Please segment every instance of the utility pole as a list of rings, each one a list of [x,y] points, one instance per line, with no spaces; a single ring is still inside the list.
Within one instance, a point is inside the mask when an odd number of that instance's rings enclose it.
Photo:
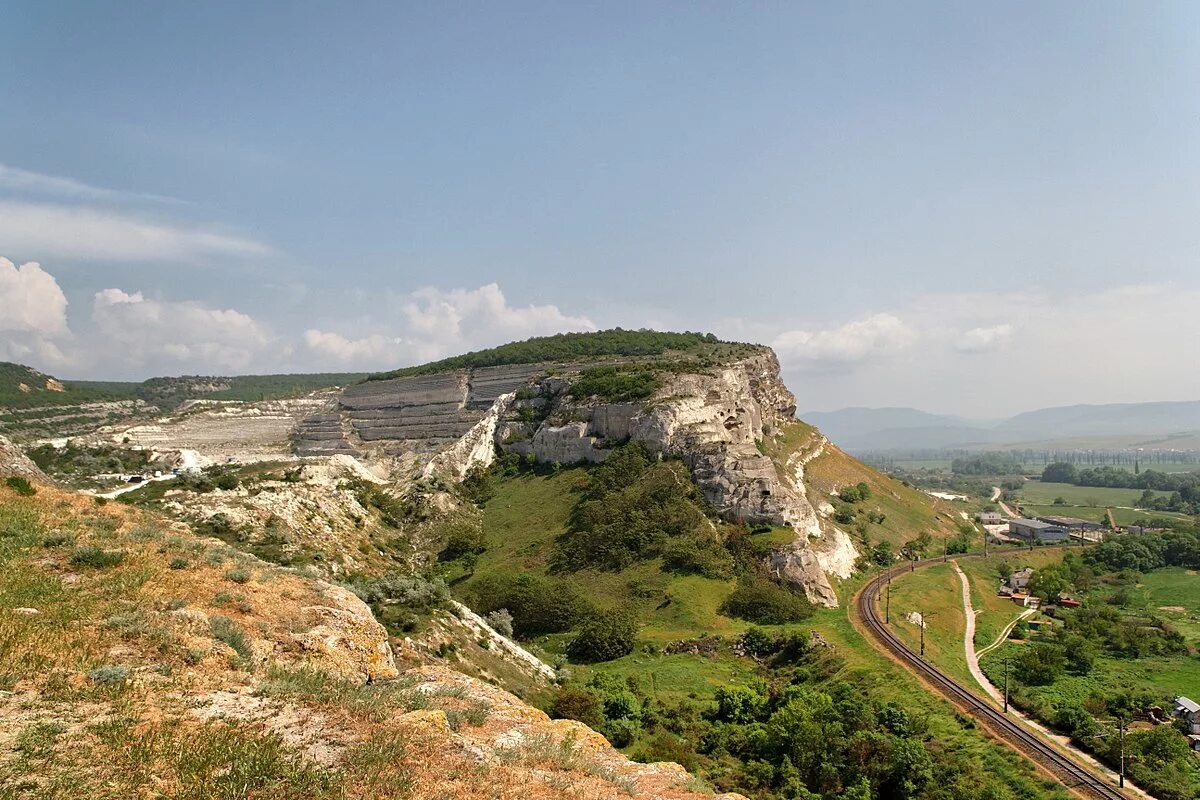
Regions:
[[[1007,714],[1009,707],[1009,686],[1008,682],[1009,668],[1009,656],[1006,652],[1004,659],[1004,713]]]
[[[888,577],[886,601],[886,615],[885,622],[890,625],[890,605],[891,583],[891,574],[889,573]]]
[[[1120,759],[1119,782],[1119,787],[1123,788],[1125,784],[1125,754],[1124,737],[1126,726],[1126,721],[1124,717],[1119,717],[1119,724]]]
[[[935,614],[925,614],[917,611],[920,617],[920,656],[923,658],[925,654],[925,629],[927,625],[927,620]]]

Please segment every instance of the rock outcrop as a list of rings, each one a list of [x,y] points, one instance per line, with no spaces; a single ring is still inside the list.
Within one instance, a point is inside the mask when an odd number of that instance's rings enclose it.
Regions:
[[[54,483],[36,464],[25,455],[23,451],[6,438],[0,435],[0,477],[16,476],[38,483],[49,484]]]

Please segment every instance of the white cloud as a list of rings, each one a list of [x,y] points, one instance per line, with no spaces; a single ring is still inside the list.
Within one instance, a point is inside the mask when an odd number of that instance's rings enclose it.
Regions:
[[[53,276],[42,269],[38,263],[31,262],[18,266],[8,259],[0,257],[0,359],[22,362],[35,361],[50,366],[65,363],[66,358],[60,347],[61,342],[70,336],[66,315],[67,299]]]
[[[917,339],[917,333],[913,326],[891,313],[877,313],[860,320],[853,321],[835,328],[820,330],[792,330],[779,334],[775,339],[773,345],[783,359],[791,366],[819,369],[844,368],[905,350]]]
[[[252,257],[269,255],[273,252],[267,245],[248,239],[205,229],[144,220],[119,212],[91,208],[26,202],[0,201],[0,249],[56,257],[105,260],[189,262],[212,256]]]
[[[391,305],[399,313],[391,315],[399,324],[390,329],[355,338],[326,330],[310,329],[304,335],[305,345],[325,363],[342,367],[379,368],[418,363],[514,340],[562,332],[594,330],[596,326],[588,317],[567,315],[554,305],[511,306],[498,284],[492,283],[473,289],[441,289],[429,287],[391,297]]]
[[[973,353],[992,351],[1009,343],[1012,339],[1013,329],[1012,325],[1005,323],[987,327],[976,327],[965,332],[955,344],[956,348],[962,352]]]
[[[37,262],[31,262],[17,266],[10,260],[0,257],[0,323],[0,331],[30,333],[48,336],[60,336],[69,333],[66,316],[67,299],[53,276],[43,270]]]
[[[149,299],[140,292],[130,293],[110,287],[95,294],[91,316],[103,338],[102,346],[106,355],[121,364],[175,372],[217,372],[242,371],[279,365],[281,356],[290,354],[286,349],[275,347],[270,333],[253,318],[236,310],[211,308],[192,301],[177,302]]]
[[[403,356],[403,339],[375,334],[357,339],[351,339],[336,333],[309,328],[303,335],[304,343],[310,350],[334,363],[343,365],[352,364],[370,368],[392,366]]]
[[[496,343],[514,338],[551,334],[571,330],[593,330],[596,326],[587,318],[566,315],[553,305],[510,306],[500,287],[495,282],[472,290],[461,289],[443,290],[430,287],[414,291],[402,305],[402,311],[407,321],[409,334],[415,338],[448,345],[489,341]]]
[[[71,178],[43,174],[0,163],[0,189],[17,193],[54,196],[82,200],[123,201],[144,201],[160,203],[179,204],[183,202],[174,198],[154,194],[108,189],[91,185]]]

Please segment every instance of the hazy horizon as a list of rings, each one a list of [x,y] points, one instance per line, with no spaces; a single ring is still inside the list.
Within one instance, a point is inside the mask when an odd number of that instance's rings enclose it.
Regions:
[[[1200,66],[1200,6],[1184,3],[1015,3],[989,7],[944,3],[701,7],[665,4],[476,4],[452,8],[304,2],[277,6],[36,3],[0,0],[9,49],[0,89],[0,357],[69,378],[123,380],[155,375],[362,371],[392,368],[540,334],[614,327],[701,330],[775,346],[800,408],[903,407],[990,420],[1041,407],[1200,397],[1200,376],[1186,368],[1200,341],[1200,97],[1193,89]]]

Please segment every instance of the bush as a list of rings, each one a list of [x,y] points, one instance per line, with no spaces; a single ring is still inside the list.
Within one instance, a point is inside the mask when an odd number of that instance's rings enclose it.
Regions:
[[[498,633],[509,638],[513,636],[513,620],[512,615],[504,608],[488,613],[485,617],[485,621]]]
[[[123,551],[107,551],[95,546],[90,545],[74,549],[70,559],[70,563],[77,566],[83,566],[95,568],[103,568],[118,565],[123,561],[124,555]]]
[[[695,536],[687,536],[668,542],[662,550],[664,569],[681,573],[692,573],[715,579],[726,579],[732,577],[735,566],[733,558],[729,552],[714,540],[703,540]]]
[[[35,495],[37,491],[26,478],[18,476],[10,476],[6,478],[5,483],[9,488],[15,491],[18,495],[27,497]]]
[[[210,630],[213,638],[223,642],[231,647],[240,658],[248,662],[251,657],[252,651],[248,637],[235,622],[228,617],[221,615],[215,615],[210,618]]]
[[[445,544],[438,557],[442,561],[451,561],[472,554],[482,553],[486,549],[483,529],[477,520],[467,516],[456,516],[440,524],[438,532],[439,537],[444,538]]]
[[[579,634],[567,646],[567,653],[573,659],[584,662],[608,661],[625,656],[632,652],[636,644],[639,625],[633,615],[627,612],[614,610],[606,612],[597,613],[582,624]]]
[[[434,611],[448,605],[450,598],[448,590],[442,581],[415,575],[402,575],[398,573],[388,573],[378,579],[351,584],[347,587],[371,606],[377,617],[385,626],[407,632],[414,630],[423,618],[427,617]]]
[[[1030,685],[1044,685],[1052,683],[1064,673],[1066,666],[1066,659],[1059,647],[1047,643],[1038,643],[1025,648],[1014,660],[1014,671],[1019,680]]]
[[[757,580],[739,580],[738,586],[721,607],[723,613],[761,624],[782,624],[801,621],[810,617],[814,611],[813,606],[805,598],[774,582],[759,579]]]
[[[477,464],[469,469],[458,487],[459,493],[462,498],[481,507],[496,494],[492,473],[484,466]]]
[[[626,402],[648,398],[655,394],[662,385],[662,379],[656,371],[635,365],[617,365],[613,366],[599,366],[583,370],[570,389],[574,397],[596,397],[612,402]]]
[[[128,676],[129,670],[127,667],[118,665],[104,665],[91,670],[87,674],[89,679],[94,683],[104,685],[109,685],[123,683]]]
[[[561,580],[522,573],[517,575],[499,574],[488,575],[474,582],[470,589],[473,600],[471,607],[484,614],[506,608],[511,616],[514,634],[523,639],[547,633],[563,632],[575,627],[590,609],[590,605],[573,585]]]
[[[169,562],[169,567],[174,570],[180,570],[188,568],[189,564],[187,559],[180,557],[175,557]]]
[[[238,567],[225,572],[224,577],[229,580],[239,584],[243,584],[247,583],[251,580],[252,574],[250,570],[242,567]]]
[[[551,717],[562,719],[572,719],[583,723],[594,729],[601,727],[605,720],[600,699],[590,691],[573,687],[559,687],[549,711]]]

